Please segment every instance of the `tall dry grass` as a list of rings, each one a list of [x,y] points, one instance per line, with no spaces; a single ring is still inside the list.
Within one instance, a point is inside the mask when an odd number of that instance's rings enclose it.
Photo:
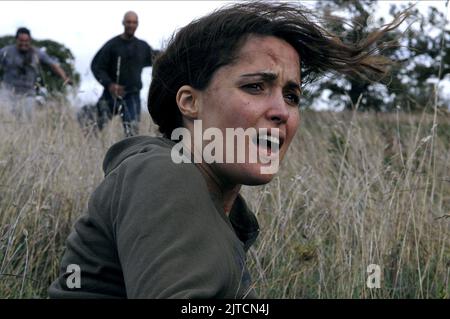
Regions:
[[[348,113],[335,114],[304,112],[300,130],[283,166],[280,176],[256,193],[246,189],[263,229],[259,243],[252,253],[251,263],[257,289],[262,297],[294,298],[450,298],[450,292],[450,117],[442,113],[438,123],[433,123],[433,116],[427,115]],[[381,289],[367,289],[367,266],[376,263],[381,269]]]
[[[449,278],[450,270],[450,116],[440,115],[436,124],[429,115],[388,114],[384,115],[343,113],[339,114],[304,112],[301,127],[279,175],[268,185],[243,189],[243,193],[258,217],[261,227],[261,235],[247,258],[260,297],[291,298],[448,298],[450,294]],[[34,122],[18,120],[9,114],[1,111],[0,142],[0,298],[45,298],[48,285],[59,274],[59,261],[64,248],[64,242],[76,218],[84,212],[90,194],[102,178],[101,164],[107,148],[123,137],[119,118],[98,136],[82,134],[72,110],[56,103],[37,113]],[[381,289],[368,289],[366,285],[368,264],[379,264],[382,272]],[[141,130],[153,134],[156,130],[145,115]]]

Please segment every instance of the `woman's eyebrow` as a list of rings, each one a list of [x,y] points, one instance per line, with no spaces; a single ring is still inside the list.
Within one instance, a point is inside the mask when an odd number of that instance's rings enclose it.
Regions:
[[[266,81],[271,82],[275,81],[278,77],[278,75],[272,72],[268,72],[262,71],[264,72],[260,72],[245,74],[241,75],[241,77],[251,77],[258,76],[262,78],[262,79]]]
[[[264,72],[260,72],[245,74],[241,75],[241,77],[253,77],[257,76],[262,78],[262,80],[269,82],[274,82],[278,77],[277,73],[262,71]],[[301,91],[301,84],[298,83],[294,81],[288,81],[288,82],[285,87],[289,89],[297,89]]]

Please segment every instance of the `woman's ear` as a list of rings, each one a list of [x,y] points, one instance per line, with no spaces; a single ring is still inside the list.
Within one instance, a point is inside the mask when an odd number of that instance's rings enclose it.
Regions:
[[[197,93],[198,93],[195,89],[188,85],[183,85],[178,91],[176,96],[176,100],[178,107],[180,111],[183,116],[189,119],[197,119],[199,111],[198,108]]]

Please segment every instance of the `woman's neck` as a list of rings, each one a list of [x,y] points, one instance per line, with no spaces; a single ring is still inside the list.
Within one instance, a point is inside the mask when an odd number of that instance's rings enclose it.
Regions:
[[[208,188],[215,200],[220,204],[224,211],[227,216],[228,216],[239,192],[242,185],[238,184],[229,183],[218,175],[214,170],[212,166],[204,161],[202,151],[195,148],[192,141],[187,142],[189,143],[183,142],[184,146],[189,150],[189,152],[194,156],[190,158],[195,162],[197,166],[200,170],[206,181]]]
[[[228,216],[239,192],[242,185],[231,185],[227,184],[218,177],[215,173],[210,165],[202,161],[201,163],[196,163],[205,178],[207,185],[209,190],[212,194],[219,202],[222,206],[225,213]]]

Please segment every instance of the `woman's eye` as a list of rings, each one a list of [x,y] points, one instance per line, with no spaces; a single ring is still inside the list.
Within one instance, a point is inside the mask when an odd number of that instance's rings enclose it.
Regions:
[[[250,84],[247,84],[242,87],[244,89],[252,93],[256,93],[262,91],[263,91],[263,85],[260,83],[254,83]]]
[[[300,99],[299,95],[291,93],[290,94],[286,94],[285,97],[289,104],[297,106],[299,105]]]

